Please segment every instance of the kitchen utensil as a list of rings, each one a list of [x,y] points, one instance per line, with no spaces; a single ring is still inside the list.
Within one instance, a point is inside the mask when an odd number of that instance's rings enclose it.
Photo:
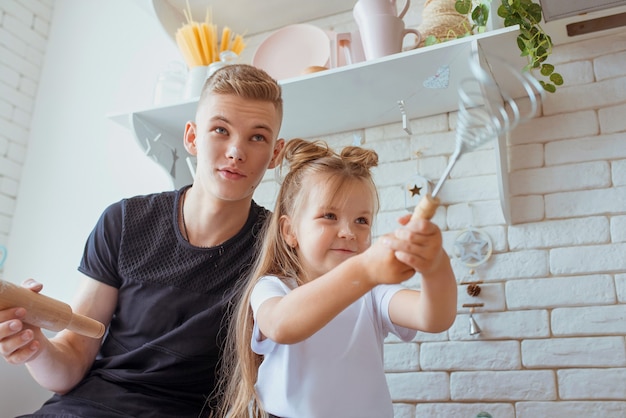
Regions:
[[[457,122],[455,149],[443,174],[434,188],[431,194],[424,195],[417,204],[412,215],[412,219],[420,218],[431,219],[435,212],[440,202],[437,196],[447,177],[460,156],[466,152],[471,151],[496,138],[514,129],[517,125],[530,119],[536,115],[541,100],[544,94],[544,90],[537,80],[527,71],[520,72],[508,63],[498,57],[491,57],[487,60],[492,66],[489,71],[494,71],[493,66],[504,66],[507,71],[513,75],[512,79],[522,84],[525,93],[524,97],[513,98],[503,86],[499,86],[488,71],[482,67],[478,56],[475,52],[469,56],[469,69],[474,77],[462,80],[458,89],[459,97],[459,106]],[[529,100],[528,112],[522,114],[516,100]]]
[[[330,39],[326,32],[319,27],[309,24],[294,24],[282,28],[269,35],[259,46],[255,52],[252,61],[253,65],[264,70],[275,79],[280,80],[301,75],[304,69],[312,66],[329,67],[331,55],[331,44]]]
[[[0,310],[17,307],[21,307],[26,309],[26,315],[24,322],[34,326],[54,331],[60,331],[67,328],[72,331],[85,336],[93,338],[100,338],[104,334],[105,328],[103,324],[91,318],[78,314],[73,313],[70,306],[62,302],[6,281],[0,279]]]

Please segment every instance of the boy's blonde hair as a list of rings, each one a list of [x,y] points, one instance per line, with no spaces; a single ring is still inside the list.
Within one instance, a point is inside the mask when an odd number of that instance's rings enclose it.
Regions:
[[[218,94],[231,95],[247,99],[264,101],[273,103],[275,107],[280,120],[282,121],[283,113],[283,109],[282,90],[277,81],[270,76],[263,70],[248,64],[232,64],[220,68],[207,79],[203,87],[199,100],[198,111],[201,111],[202,105],[208,96],[214,94]]]
[[[281,233],[280,219],[285,215],[293,219],[297,216],[308,192],[304,187],[305,180],[314,175],[323,174],[324,179],[331,188],[330,193],[336,193],[345,182],[355,180],[362,181],[370,187],[375,199],[375,213],[378,208],[378,196],[370,169],[378,164],[378,157],[375,151],[352,146],[347,147],[339,154],[330,149],[324,141],[308,141],[301,139],[292,139],[286,143],[281,153],[281,157],[289,168],[282,182],[273,213],[265,228],[261,245],[260,252],[250,278],[246,283],[231,321],[222,379],[224,402],[220,417],[236,418],[265,417],[266,414],[256,394],[254,387],[262,357],[253,352],[250,346],[253,327],[253,316],[250,304],[250,296],[254,287],[260,278],[266,275],[295,279],[299,286],[303,283],[303,272],[301,264],[294,249],[287,243]]]

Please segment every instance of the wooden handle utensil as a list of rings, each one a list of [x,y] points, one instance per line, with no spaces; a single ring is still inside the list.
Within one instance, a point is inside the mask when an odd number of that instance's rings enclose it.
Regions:
[[[439,198],[431,196],[430,194],[425,194],[419,201],[415,208],[411,217],[411,220],[422,219],[426,219],[430,220],[434,215],[440,203]]]
[[[53,331],[59,331],[66,329],[91,338],[99,338],[103,336],[105,331],[105,326],[100,322],[85,316],[79,314],[73,313],[71,308],[68,304],[0,279],[0,309],[5,309],[17,307],[21,307],[26,309],[26,316],[23,321],[28,324]]]

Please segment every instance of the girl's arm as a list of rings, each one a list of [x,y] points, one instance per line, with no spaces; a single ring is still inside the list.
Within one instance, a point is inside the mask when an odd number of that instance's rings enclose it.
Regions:
[[[293,344],[308,338],[323,327],[342,311],[375,286],[383,282],[390,283],[399,283],[413,276],[415,272],[414,268],[397,261],[393,249],[402,247],[398,244],[399,238],[389,235],[378,240],[367,250],[346,260],[329,272],[310,282],[298,287],[284,297],[277,297],[266,300],[259,308],[256,315],[256,320],[263,335],[280,344]]]
[[[455,320],[457,307],[457,284],[448,256],[442,247],[441,233],[438,227],[429,221],[423,220],[411,221],[405,228],[396,231],[396,235],[403,239],[398,242],[402,248],[395,253],[397,258],[405,263],[414,267],[422,276],[421,291],[405,289],[396,293],[391,300],[389,308],[390,318],[394,324],[401,326],[426,332],[437,333],[447,330]]]

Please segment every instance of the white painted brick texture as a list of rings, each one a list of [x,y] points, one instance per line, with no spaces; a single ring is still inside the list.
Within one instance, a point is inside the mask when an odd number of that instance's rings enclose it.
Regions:
[[[510,137],[508,146],[510,201],[513,225],[504,225],[498,198],[497,179],[490,177],[496,161],[490,150],[480,150],[463,157],[441,191],[442,205],[433,219],[443,230],[444,247],[453,258],[454,242],[459,232],[472,225],[488,232],[493,242],[493,256],[471,274],[466,266],[453,259],[453,266],[459,282],[473,278],[483,280],[479,297],[467,296],[466,285],[459,285],[458,317],[450,329],[430,340],[423,333],[417,354],[390,340],[386,366],[394,369],[388,379],[397,408],[396,416],[425,417],[474,416],[482,410],[499,417],[565,417],[569,416],[626,417],[626,395],[624,391],[626,355],[626,137],[623,55],[626,50],[626,36],[621,34],[604,41],[594,40],[563,47],[554,55],[565,62],[563,72],[570,84],[547,98],[543,116],[517,128]],[[394,195],[408,174],[416,172],[436,181],[451,151],[455,114],[450,115],[450,129],[440,125],[411,136],[411,156],[399,165],[395,156],[383,162],[377,176],[384,181],[382,196],[391,212],[380,214],[389,220],[379,232],[394,226],[390,215],[402,213],[402,199]],[[379,134],[375,141],[364,145],[378,148],[388,134],[390,143],[403,144],[401,131],[388,127],[366,130]],[[473,302],[484,303],[473,315],[483,332],[470,336],[468,310],[461,305]],[[434,379],[436,385],[418,385],[420,375],[424,375],[422,382]],[[417,371],[400,372],[419,361]],[[443,387],[444,375],[450,381],[446,392]],[[415,404],[414,411],[406,406]]]
[[[0,213],[2,217],[0,224],[0,244],[7,243],[17,195],[16,188],[22,173],[22,166],[26,157],[26,148],[31,117],[35,101],[37,86],[46,46],[54,0],[32,0],[28,1],[4,0],[0,4],[0,157]]]

